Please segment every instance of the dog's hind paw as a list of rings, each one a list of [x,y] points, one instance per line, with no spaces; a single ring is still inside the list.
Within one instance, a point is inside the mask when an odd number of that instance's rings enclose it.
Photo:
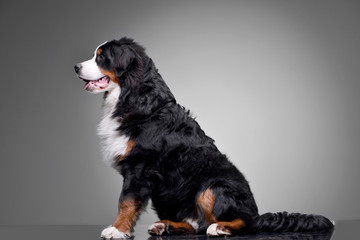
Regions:
[[[152,235],[156,236],[160,236],[164,233],[166,226],[164,223],[158,222],[160,223],[155,223],[149,226],[148,231],[149,234]]]
[[[222,236],[231,235],[231,233],[220,229],[219,227],[218,229],[218,224],[216,223],[214,223],[210,225],[207,229],[207,235],[210,236]]]

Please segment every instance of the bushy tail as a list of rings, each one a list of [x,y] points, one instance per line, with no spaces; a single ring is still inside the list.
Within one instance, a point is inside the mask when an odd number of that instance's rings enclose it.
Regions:
[[[318,215],[309,215],[297,213],[277,212],[279,213],[266,213],[260,216],[256,220],[256,224],[255,231],[258,232],[299,232],[316,231],[329,230],[334,228],[334,224],[328,219],[322,216]]]

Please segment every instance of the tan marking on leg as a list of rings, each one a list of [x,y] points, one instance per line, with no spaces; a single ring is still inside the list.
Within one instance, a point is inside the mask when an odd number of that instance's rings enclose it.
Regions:
[[[162,220],[157,222],[158,223],[160,222],[173,227],[174,228],[183,228],[190,231],[194,231],[194,229],[189,223],[185,222],[175,222],[167,220]]]
[[[175,222],[167,220],[162,220],[155,223],[164,223],[166,226],[166,232],[170,234],[182,235],[191,234],[195,234],[195,230],[189,223],[185,222]]]
[[[197,207],[202,211],[205,217],[205,219],[208,223],[212,223],[217,222],[217,221],[216,217],[212,213],[215,200],[215,197],[211,189],[209,187],[205,192],[201,193],[196,202]]]
[[[225,222],[219,221],[221,222],[217,222],[218,227],[217,228],[223,231],[230,233],[233,231],[231,230],[238,231],[242,228],[245,227],[245,224],[243,220],[239,219],[234,219],[233,221]]]
[[[118,213],[116,218],[112,226],[116,228],[120,231],[126,233],[130,233],[130,232],[136,221],[140,213],[140,210],[139,203],[132,199],[128,199],[121,202],[119,202],[118,209]]]
[[[129,140],[127,143],[127,146],[124,154],[120,155],[116,157],[116,161],[119,162],[122,160],[128,155],[135,145],[135,142],[133,140]]]

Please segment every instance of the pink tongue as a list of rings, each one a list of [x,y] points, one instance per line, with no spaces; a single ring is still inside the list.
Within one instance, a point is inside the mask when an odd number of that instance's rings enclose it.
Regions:
[[[105,77],[95,82],[96,86],[99,87],[104,87],[108,85],[108,79]]]
[[[84,87],[85,88],[82,88],[86,90],[90,84],[92,82],[87,82]]]
[[[99,87],[103,88],[107,86],[108,84],[108,78],[104,77],[104,78],[97,80],[90,81],[85,84],[84,89],[86,90],[90,85],[95,87]]]

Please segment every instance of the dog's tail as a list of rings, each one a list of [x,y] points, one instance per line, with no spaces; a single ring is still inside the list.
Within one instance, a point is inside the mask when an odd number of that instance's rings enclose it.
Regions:
[[[317,231],[330,230],[334,228],[335,223],[331,221],[325,217],[318,215],[311,215],[296,213],[279,212],[277,213],[266,213],[258,217],[255,221],[255,232],[300,232]]]

